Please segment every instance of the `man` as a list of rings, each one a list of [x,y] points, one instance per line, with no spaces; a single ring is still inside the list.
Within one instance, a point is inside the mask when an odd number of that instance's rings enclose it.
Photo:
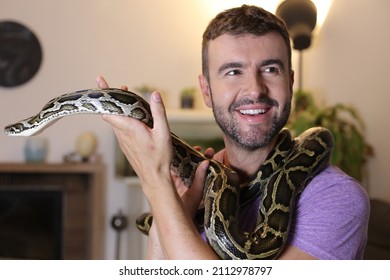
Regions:
[[[257,172],[263,162],[274,147],[279,133],[286,123],[290,112],[294,74],[291,68],[291,48],[288,34],[284,23],[272,14],[258,7],[245,5],[219,13],[210,23],[203,36],[202,55],[203,68],[199,80],[205,104],[213,110],[216,121],[224,133],[225,149],[217,153],[214,158],[237,171],[243,185]],[[153,92],[151,99],[151,108],[154,119],[154,128],[150,129],[138,121],[126,117],[110,116],[103,117],[113,126],[121,147],[140,179],[143,191],[149,203],[154,219],[149,235],[148,258],[187,259],[214,259],[218,258],[199,233],[193,222],[193,217],[201,201],[201,194],[208,162],[204,162],[198,167],[193,185],[188,191],[183,191],[175,177],[171,176],[170,165],[172,157],[172,151],[170,134],[161,97],[158,92]],[[362,259],[366,238],[369,208],[367,194],[357,182],[331,165],[316,176],[299,197],[287,244],[279,259]],[[253,229],[256,222],[259,200],[242,208],[240,214],[241,224],[248,229]],[[98,85],[103,88],[108,86],[104,79],[98,77]],[[213,156],[213,151],[207,150],[207,154]]]

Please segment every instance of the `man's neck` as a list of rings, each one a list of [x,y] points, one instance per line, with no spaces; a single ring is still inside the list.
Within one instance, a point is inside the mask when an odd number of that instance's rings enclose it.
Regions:
[[[267,146],[253,151],[250,151],[239,146],[235,143],[229,141],[225,141],[225,145],[226,147],[223,160],[223,163],[231,168],[237,172],[240,178],[240,182],[243,183],[253,176],[258,171],[260,167],[274,147],[276,143],[277,137],[275,137]]]

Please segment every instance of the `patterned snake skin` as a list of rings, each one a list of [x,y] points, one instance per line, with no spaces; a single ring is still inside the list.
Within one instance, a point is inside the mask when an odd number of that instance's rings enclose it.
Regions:
[[[240,188],[237,174],[222,164],[214,160],[210,160],[204,191],[205,208],[202,217],[208,242],[215,252],[223,259],[273,259],[279,256],[286,243],[297,197],[304,189],[313,177],[328,165],[333,147],[333,138],[330,132],[324,128],[312,128],[305,132],[297,138],[293,139],[286,128],[280,132],[277,144],[259,170],[246,187]],[[153,128],[153,121],[148,103],[143,99],[134,93],[118,89],[91,89],[64,94],[49,101],[37,115],[5,127],[5,133],[10,136],[29,136],[38,134],[59,119],[65,116],[84,113],[99,114],[112,114],[123,115],[138,119]],[[197,166],[206,158],[203,154],[195,150],[172,133],[172,141],[174,152],[172,163],[172,168],[183,180],[187,187],[191,185]],[[240,232],[238,224],[239,206],[257,197],[260,197],[259,217],[255,229],[251,232]],[[147,233],[152,219],[150,215],[146,214],[141,217],[139,228]]]

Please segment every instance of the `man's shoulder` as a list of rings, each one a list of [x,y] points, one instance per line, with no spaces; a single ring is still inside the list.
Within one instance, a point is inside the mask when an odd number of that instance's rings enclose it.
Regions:
[[[302,206],[306,204],[319,206],[320,205],[325,208],[337,211],[337,208],[348,208],[352,208],[356,211],[362,213],[369,211],[369,198],[366,190],[359,181],[348,175],[336,167],[331,165],[325,169],[316,176],[313,179],[308,185],[299,198],[299,203]]]
[[[330,166],[316,176],[312,180],[299,197],[295,213],[295,217],[289,243],[308,253],[321,259],[358,259],[362,258],[362,254],[365,244],[369,214],[369,199],[366,191],[362,185],[356,180],[339,169],[333,166]]]
[[[314,177],[312,181],[308,184],[307,189],[315,189],[321,192],[329,188],[337,190],[342,190],[342,192],[349,191],[361,193],[366,196],[366,192],[364,188],[361,183],[338,168],[334,165],[330,165],[330,166],[326,168],[316,176]]]

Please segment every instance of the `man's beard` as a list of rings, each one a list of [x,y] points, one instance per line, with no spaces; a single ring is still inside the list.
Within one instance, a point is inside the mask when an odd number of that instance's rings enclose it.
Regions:
[[[273,119],[271,128],[267,131],[261,131],[261,123],[258,127],[258,129],[254,129],[244,135],[241,135],[238,124],[234,118],[229,119],[224,113],[223,108],[215,106],[213,101],[213,112],[216,122],[227,137],[246,150],[253,151],[267,146],[286,124],[290,114],[291,108],[291,102],[288,102],[279,116],[276,113]],[[256,101],[244,101],[239,104],[233,103],[229,108],[228,113],[232,113],[238,106],[245,104],[264,103],[273,106],[278,106],[278,102],[266,96],[262,96]]]

